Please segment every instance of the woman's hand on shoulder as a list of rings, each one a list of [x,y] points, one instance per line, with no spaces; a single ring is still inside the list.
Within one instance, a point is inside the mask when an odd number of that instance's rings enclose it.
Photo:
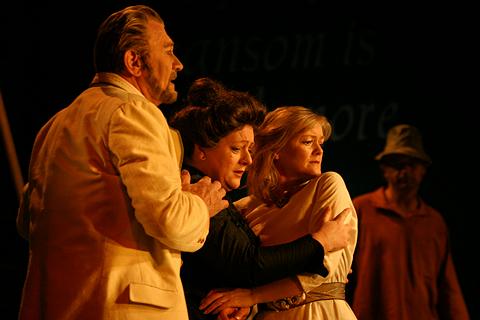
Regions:
[[[327,207],[322,213],[322,218],[318,230],[312,233],[312,237],[320,243],[323,247],[325,252],[336,251],[344,248],[349,244],[351,239],[354,235],[355,229],[353,223],[346,223],[346,219],[353,209],[349,208],[346,208],[334,218],[330,207]]]

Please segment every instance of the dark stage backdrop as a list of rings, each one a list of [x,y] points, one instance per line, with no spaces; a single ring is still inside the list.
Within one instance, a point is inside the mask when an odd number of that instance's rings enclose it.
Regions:
[[[477,190],[477,147],[476,101],[468,97],[477,74],[469,76],[473,68],[473,20],[469,17],[468,8],[434,7],[426,9],[392,6],[353,7],[347,4],[335,8],[325,5],[331,1],[300,0],[286,4],[275,1],[143,1],[159,11],[166,23],[167,31],[175,42],[177,55],[186,67],[175,83],[181,98],[175,105],[161,107],[167,116],[180,107],[187,88],[193,79],[203,76],[213,77],[236,89],[249,91],[259,97],[271,108],[281,105],[303,105],[324,113],[333,121],[334,137],[325,145],[324,170],[333,170],[342,174],[353,197],[376,188],[382,181],[373,156],[382,149],[387,128],[402,122],[416,124],[424,136],[425,146],[433,161],[422,192],[427,201],[441,211],[450,228],[453,253],[462,287],[473,319],[480,317],[480,311],[476,299],[480,287],[476,269],[468,255],[477,252],[473,236],[478,212],[473,190]],[[36,132],[56,112],[70,103],[89,83],[93,76],[92,51],[97,27],[108,14],[126,5],[141,2],[125,1],[85,1],[76,1],[23,3],[16,1],[1,8],[1,35],[0,85],[24,178],[27,173],[29,156]],[[16,234],[15,225],[17,199],[4,148],[0,145],[2,212],[0,217],[2,262],[1,267],[7,286],[1,300],[0,313],[15,316],[18,308],[28,253],[27,243]]]

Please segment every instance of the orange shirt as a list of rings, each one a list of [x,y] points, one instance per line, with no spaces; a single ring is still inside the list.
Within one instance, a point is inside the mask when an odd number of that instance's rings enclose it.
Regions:
[[[359,320],[373,320],[377,319],[400,320],[422,319],[423,320],[444,319],[467,320],[469,316],[457,278],[450,250],[447,227],[441,215],[422,200],[418,209],[406,218],[393,210],[386,200],[383,187],[373,192],[362,195],[353,199],[359,221],[359,232],[354,259],[352,279],[348,284],[347,291],[351,290],[353,299],[352,307]]]

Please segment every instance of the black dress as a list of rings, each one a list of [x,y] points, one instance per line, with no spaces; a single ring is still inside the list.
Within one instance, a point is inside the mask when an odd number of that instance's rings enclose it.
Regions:
[[[260,246],[259,238],[254,234],[241,214],[234,206],[227,192],[227,197],[231,205],[210,219],[209,233],[203,247],[197,251],[192,253],[182,252],[182,261],[181,276],[184,287],[190,320],[203,319],[216,319],[216,315],[205,315],[198,308],[200,301],[212,288],[246,288],[261,285],[276,280],[304,272],[309,272],[326,275],[328,272],[322,263],[324,254],[324,248],[309,235],[305,236],[287,244],[264,247]],[[193,183],[205,175],[191,166],[184,166],[190,173]]]

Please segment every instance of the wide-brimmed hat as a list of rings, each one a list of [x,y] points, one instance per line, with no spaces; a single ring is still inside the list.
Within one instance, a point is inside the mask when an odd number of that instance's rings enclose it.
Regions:
[[[398,154],[407,155],[424,161],[430,164],[432,159],[424,152],[422,137],[418,129],[411,125],[405,124],[401,124],[393,127],[388,131],[384,150],[375,157],[376,160],[381,160],[385,155]]]

